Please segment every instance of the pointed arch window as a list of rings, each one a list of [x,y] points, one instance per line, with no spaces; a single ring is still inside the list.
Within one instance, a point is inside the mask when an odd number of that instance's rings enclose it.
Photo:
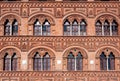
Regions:
[[[115,57],[112,52],[111,52],[109,56],[108,57],[108,70],[115,70]]]
[[[100,66],[101,70],[107,70],[107,59],[105,54],[104,53],[103,51],[102,54],[100,56]]]
[[[17,56],[15,52],[11,57],[7,52],[4,57],[4,65],[3,70],[8,71],[17,71],[17,66],[18,62],[17,61]]]
[[[15,19],[12,26],[12,35],[18,35],[18,23],[16,19]]]
[[[86,27],[87,25],[84,19],[81,20],[80,25],[76,19],[74,19],[74,20],[71,25],[71,21],[70,23],[68,19],[66,19],[66,22],[65,20],[63,27],[64,25],[64,35],[71,36],[82,36],[86,35]]]
[[[44,24],[43,22],[42,34],[45,36],[49,36],[50,34],[50,24],[48,20],[45,20]]]
[[[33,62],[34,66],[33,64],[33,70],[38,71],[40,71],[42,69],[41,66],[41,57],[37,51],[36,54],[34,56],[33,60],[34,64]]]
[[[12,32],[11,31],[12,29],[10,28],[12,28],[10,23],[8,19],[7,19],[4,25],[4,35],[8,35],[6,36],[11,35]]]
[[[106,56],[103,51],[102,54],[100,56],[100,66],[101,70],[114,70],[115,68],[115,57],[112,52],[107,56]]]
[[[4,57],[4,65],[3,70],[8,71],[12,70],[11,69],[11,57],[10,54],[9,56],[7,52],[6,55]]]
[[[112,35],[118,35],[118,24],[115,19],[114,21],[113,19],[112,26]]]
[[[78,30],[79,26],[78,28],[78,23],[76,19],[72,22],[72,35],[78,35]]]
[[[86,27],[87,25],[84,19],[82,19],[82,21],[80,23],[80,35],[86,35]]]
[[[68,64],[67,68],[69,69],[67,70],[75,70],[75,58],[73,54],[71,53],[73,52],[70,52],[67,58],[67,63],[68,61],[67,65]]]
[[[100,20],[98,20],[95,25],[96,25],[96,35],[99,35],[97,36],[102,35],[102,22],[101,24]]]
[[[17,56],[15,52],[13,56],[12,55],[11,64],[11,70],[16,71],[17,69]]]
[[[68,35],[69,37],[71,29],[70,28],[70,23],[67,19],[64,23],[64,35]]]
[[[4,24],[4,35],[9,36],[14,35],[14,36],[18,35],[18,23],[16,19],[15,18],[13,22],[9,22],[9,20],[7,19]]]
[[[79,52],[76,58],[76,70],[82,70],[83,66],[82,67],[83,63],[83,59],[82,61],[83,57],[82,54]]]
[[[37,18],[34,24],[34,35],[42,35],[42,27],[38,19]]]
[[[110,34],[110,24],[107,19],[106,21],[105,19],[104,26],[104,35],[109,36]]]
[[[43,57],[43,70],[45,70],[49,71],[50,69],[50,56],[46,51],[46,53]]]

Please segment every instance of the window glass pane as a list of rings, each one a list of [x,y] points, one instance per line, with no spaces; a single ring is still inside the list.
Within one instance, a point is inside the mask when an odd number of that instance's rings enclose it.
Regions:
[[[71,51],[69,55],[68,54],[67,63],[68,61],[67,66],[68,70],[75,70],[75,59],[73,54],[72,53]]]
[[[100,66],[101,70],[107,70],[107,59],[105,54],[104,53],[103,51],[102,54],[100,56]]]
[[[82,70],[82,69],[83,65],[82,67],[83,63],[82,58],[83,58],[80,52],[79,52],[76,58],[76,70]]]
[[[112,35],[118,35],[118,23],[114,20],[113,19],[112,26]]]
[[[78,24],[77,20],[74,20],[72,24],[72,35],[78,35]]]
[[[18,24],[17,20],[14,20],[12,27],[12,35],[18,35]]]
[[[67,19],[64,23],[64,35],[70,36],[68,35],[70,35],[70,23]]]
[[[80,23],[80,35],[86,35],[86,27],[87,25],[85,21],[84,20],[83,18],[82,21]]]
[[[49,71],[50,69],[50,57],[48,53],[46,51],[46,53],[43,58],[43,70]]]
[[[115,57],[112,52],[111,52],[108,58],[108,69],[110,70],[114,70],[115,68]]]
[[[41,58],[38,52],[36,52],[35,56],[34,54],[33,63],[33,69],[37,71],[40,71],[41,69]]]
[[[102,35],[102,24],[99,19],[96,23],[96,35],[99,35],[97,36]]]
[[[9,21],[10,20],[6,20],[6,21],[4,25],[4,35],[10,35],[11,29],[11,25]]]
[[[105,20],[104,25],[104,34],[105,36],[109,36],[110,34],[110,25],[108,21],[109,20]]]
[[[7,52],[4,58],[4,66],[3,70],[8,71],[12,70],[11,69],[11,56],[7,55],[9,54]]]
[[[34,35],[42,35],[42,27],[38,19],[37,18],[34,24]]]
[[[50,24],[48,20],[45,20],[44,24],[43,22],[42,33],[43,35],[48,36],[50,35]]]
[[[17,57],[15,52],[14,55],[12,57],[11,66],[12,64],[11,69],[11,70],[16,71],[17,69]]]

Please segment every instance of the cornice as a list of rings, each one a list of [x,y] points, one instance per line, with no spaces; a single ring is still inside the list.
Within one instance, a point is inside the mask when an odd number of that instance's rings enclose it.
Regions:
[[[17,72],[13,71],[12,72],[8,71],[10,72],[7,71],[3,72],[5,71],[1,71],[0,74],[1,77],[22,77],[22,76],[26,77],[30,77],[34,76],[39,77],[55,77],[53,78],[58,77],[64,77],[62,78],[67,77],[109,77],[107,78],[114,77],[120,77],[120,72],[118,71],[36,71],[38,72],[34,71],[15,71]]]
[[[20,2],[16,1],[18,2],[0,2],[0,7],[3,7],[1,8],[6,7],[6,8],[9,7],[7,8],[16,7],[34,7],[32,8],[37,7],[50,7],[48,8],[53,7],[69,7],[67,8],[74,7],[119,7],[120,6],[120,2],[115,1],[103,2],[96,1],[94,2],[88,2],[80,1],[82,2],[78,1],[74,2],[70,1],[58,2],[52,1],[54,2],[43,2],[41,1],[37,2],[39,1],[33,2],[35,1],[31,2],[33,1],[29,2]]]

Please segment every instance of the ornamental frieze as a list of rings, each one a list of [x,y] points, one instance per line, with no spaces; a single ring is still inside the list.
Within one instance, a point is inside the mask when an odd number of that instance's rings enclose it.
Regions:
[[[14,46],[19,48],[24,51],[27,51],[37,46],[46,46],[51,48],[55,50],[56,51],[62,51],[67,48],[72,46],[76,46],[83,47],[87,49],[89,50],[87,51],[94,51],[103,46],[111,46],[117,48],[115,49],[120,49],[120,41],[119,37],[91,37],[93,36],[89,37],[91,36],[85,37],[58,37],[60,36],[56,37],[37,37],[29,36],[29,37],[22,36],[20,37],[0,37],[0,44],[1,50],[3,47],[10,46]]]
[[[119,10],[119,6],[120,4],[117,2],[110,2],[104,3],[106,2],[102,3],[104,2],[79,2],[81,3],[77,2],[56,2],[58,3],[54,2],[24,2],[20,3],[20,2],[9,3],[5,2],[1,2],[0,5],[0,15],[10,13],[12,13],[20,15],[21,17],[25,17],[29,18],[29,16],[37,13],[44,13],[42,12],[53,15],[54,17],[59,18],[65,16],[65,14],[71,13],[74,12],[78,13],[83,14],[86,16],[92,18],[90,17],[95,17],[97,15],[101,13],[111,13],[117,15],[119,15],[120,14]]]

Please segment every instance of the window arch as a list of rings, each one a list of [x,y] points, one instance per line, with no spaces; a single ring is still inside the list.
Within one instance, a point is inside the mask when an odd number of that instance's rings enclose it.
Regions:
[[[76,70],[74,71],[79,70],[84,70],[82,69],[83,67],[83,57],[81,53],[82,52],[78,52],[78,54],[74,56],[75,55],[71,52],[70,52],[67,58],[67,69],[70,70]]]
[[[82,19],[79,21],[76,19],[75,18],[73,22],[71,22],[67,19],[66,19],[63,25],[64,29],[64,35],[67,36],[65,35],[70,36],[81,36],[79,35],[83,36],[86,35],[86,27],[87,25],[84,19]]]
[[[118,35],[118,24],[115,17],[114,17],[110,15],[106,15],[99,17],[95,24],[96,28],[95,27],[96,31],[96,35],[101,36],[113,36]]]
[[[9,36],[14,35],[18,35],[18,23],[16,19],[15,18],[13,22],[10,22],[7,18],[4,24],[4,35]]]
[[[48,52],[45,52],[44,55],[40,55],[40,53],[38,52],[36,52],[33,58],[33,70],[38,71],[50,71],[51,69],[51,60],[50,56]]]
[[[43,24],[40,23],[38,19],[36,19],[36,21],[34,23],[34,28],[33,26],[34,34],[34,35],[41,36],[39,35],[48,36],[50,35],[50,24],[48,20],[46,19],[43,23]]]
[[[17,63],[17,57],[15,52],[12,56],[7,53],[6,53],[4,57],[4,63],[3,70],[8,71],[16,71],[17,69],[17,65],[18,61]]]
[[[102,52],[100,56],[100,66],[101,70],[115,70],[115,57],[112,52],[108,53],[110,54],[106,56],[104,52]]]

